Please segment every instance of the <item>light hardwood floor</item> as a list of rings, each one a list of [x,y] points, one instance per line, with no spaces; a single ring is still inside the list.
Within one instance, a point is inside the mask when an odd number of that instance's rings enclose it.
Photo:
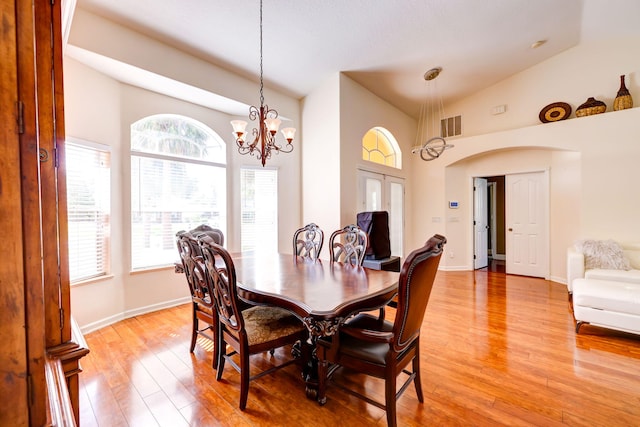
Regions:
[[[425,403],[419,404],[412,386],[398,401],[398,424],[406,426],[443,425],[640,426],[640,337],[585,325],[577,336],[565,286],[544,280],[489,272],[440,272],[437,277],[421,332],[421,368]],[[211,347],[205,339],[199,341],[194,354],[189,353],[190,327],[190,305],[185,305],[128,319],[86,335],[91,352],[82,362],[84,371],[81,375],[81,426],[92,426],[357,426],[386,425],[385,412],[331,386],[327,389],[328,403],[322,407],[306,398],[298,367],[293,365],[252,382],[246,412],[239,411],[239,375],[228,365],[219,383],[211,366]],[[335,378],[383,400],[383,383],[379,380],[338,371]],[[266,353],[252,358],[252,374],[273,363]],[[289,357],[288,348],[275,352],[276,361]]]

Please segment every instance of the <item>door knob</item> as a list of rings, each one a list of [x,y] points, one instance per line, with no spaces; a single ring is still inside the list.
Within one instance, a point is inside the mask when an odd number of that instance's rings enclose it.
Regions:
[[[514,230],[512,228],[508,228],[508,231],[511,232]]]

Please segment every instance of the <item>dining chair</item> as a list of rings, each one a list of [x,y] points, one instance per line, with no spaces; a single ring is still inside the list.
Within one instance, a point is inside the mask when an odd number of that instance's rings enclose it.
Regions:
[[[395,318],[393,323],[365,313],[359,314],[339,328],[338,333],[329,338],[322,338],[317,341],[318,371],[318,401],[322,404],[326,403],[326,385],[338,367],[342,366],[365,374],[385,380],[385,404],[335,383],[339,387],[371,404],[386,410],[388,426],[396,426],[396,401],[413,381],[419,402],[423,402],[420,373],[420,331],[446,238],[436,234],[428,240],[422,248],[413,251],[404,261],[399,278],[398,303]],[[396,391],[397,377],[402,373],[409,375],[397,393]],[[412,370],[408,371],[406,366],[412,363]]]
[[[243,310],[237,294],[236,272],[231,255],[221,246],[216,244],[210,237],[205,235],[198,238],[204,259],[206,273],[212,285],[214,305],[217,311],[219,323],[218,329],[220,349],[218,353],[218,366],[216,378],[220,382],[226,361],[240,373],[241,384],[239,408],[245,411],[249,389],[249,382],[297,361],[292,359],[252,376],[250,374],[250,356],[276,348],[294,344],[299,341],[306,341],[308,336],[307,330],[303,323],[289,311],[280,307],[264,306],[254,306]],[[241,360],[239,365],[233,360],[236,355]]]
[[[217,331],[217,313],[213,305],[211,284],[206,275],[202,253],[198,241],[190,231],[179,231],[176,235],[176,241],[181,262],[182,269],[190,290],[192,305],[192,330],[190,352],[194,352],[198,335],[211,339],[213,345],[212,367],[216,370],[218,361],[217,354],[219,350]]]
[[[368,245],[368,236],[366,232],[357,225],[351,224],[339,230],[334,231],[329,238],[330,254],[330,263],[339,262],[348,263],[361,266],[364,260],[365,252]]]
[[[296,230],[293,236],[293,249],[295,255],[304,259],[312,260],[314,261],[318,259],[320,255],[324,240],[324,234],[321,228],[314,223],[310,223]]]

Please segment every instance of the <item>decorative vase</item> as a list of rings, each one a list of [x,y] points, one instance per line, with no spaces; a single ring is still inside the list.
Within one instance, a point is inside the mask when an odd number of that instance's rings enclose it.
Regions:
[[[606,105],[604,102],[597,100],[593,97],[589,97],[586,102],[582,104],[577,108],[575,113],[577,117],[581,117],[586,116],[603,113],[606,111]]]
[[[625,85],[625,75],[620,75],[620,88],[614,101],[613,107],[614,111],[616,111],[631,108],[633,107],[633,101],[631,96],[628,90]]]

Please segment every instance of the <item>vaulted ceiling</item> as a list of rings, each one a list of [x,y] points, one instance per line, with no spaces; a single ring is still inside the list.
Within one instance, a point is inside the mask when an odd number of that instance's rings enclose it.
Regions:
[[[312,91],[333,73],[342,72],[372,92],[415,118],[428,92],[423,75],[430,68],[440,66],[444,69],[437,81],[438,89],[446,104],[479,91],[578,44],[603,38],[640,35],[640,0],[398,0],[264,0],[263,13],[264,85],[300,99]],[[257,80],[259,71],[259,0],[77,0],[77,7],[107,18],[243,76]],[[531,47],[536,41],[547,41],[538,48]]]

